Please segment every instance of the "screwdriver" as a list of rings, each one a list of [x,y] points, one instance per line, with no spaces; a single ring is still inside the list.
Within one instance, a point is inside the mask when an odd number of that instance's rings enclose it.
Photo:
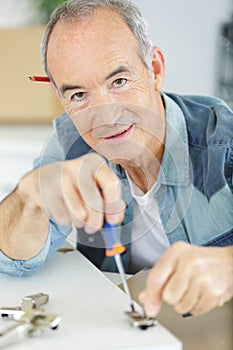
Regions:
[[[133,303],[127,282],[123,265],[121,257],[121,254],[125,252],[126,248],[122,244],[117,237],[116,230],[116,226],[109,223],[105,220],[104,225],[104,229],[100,231],[105,242],[106,248],[106,249],[105,253],[107,257],[114,257],[117,268],[120,275],[124,290],[128,298],[129,305],[131,309],[133,312],[135,311]]]

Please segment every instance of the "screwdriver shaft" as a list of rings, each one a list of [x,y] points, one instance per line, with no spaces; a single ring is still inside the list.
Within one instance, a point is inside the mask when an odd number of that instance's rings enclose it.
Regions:
[[[132,311],[135,311],[132,299],[128,285],[125,274],[124,268],[122,262],[121,256],[118,254],[114,256],[117,267],[118,270],[122,281],[123,287],[128,298],[128,300],[130,307]]]
[[[124,290],[128,298],[129,305],[132,311],[134,311],[134,307],[130,292],[128,286],[124,269],[122,262],[121,255],[126,249],[121,243],[117,236],[117,228],[116,226],[109,223],[105,220],[104,224],[104,228],[101,232],[105,243],[106,251],[105,253],[107,257],[114,256],[115,261],[118,271],[120,275]]]

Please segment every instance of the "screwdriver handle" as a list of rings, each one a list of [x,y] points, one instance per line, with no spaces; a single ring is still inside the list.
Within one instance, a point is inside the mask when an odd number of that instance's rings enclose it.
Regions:
[[[109,223],[105,220],[104,224],[104,228],[105,229],[101,230],[101,233],[105,243],[106,249],[105,253],[107,257],[111,257],[116,255],[121,254],[126,251],[126,249],[119,240],[116,233],[116,226]]]

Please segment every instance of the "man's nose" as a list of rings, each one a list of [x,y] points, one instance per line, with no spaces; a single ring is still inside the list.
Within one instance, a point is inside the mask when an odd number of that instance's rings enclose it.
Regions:
[[[119,104],[111,102],[112,103],[103,103],[102,105],[98,105],[92,108],[92,123],[93,127],[98,127],[102,125],[115,125],[120,120],[122,113],[122,106]]]
[[[92,129],[99,129],[114,126],[118,123],[122,122],[122,117],[124,108],[122,104],[118,103],[114,100],[108,96],[103,94],[95,94],[95,98],[92,98],[88,108],[83,110],[79,112],[72,118],[74,123],[78,129],[81,135]]]

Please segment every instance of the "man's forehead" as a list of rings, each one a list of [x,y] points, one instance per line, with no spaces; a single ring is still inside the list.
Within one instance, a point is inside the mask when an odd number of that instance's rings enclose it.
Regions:
[[[48,47],[47,56],[48,67],[52,75],[60,76],[62,71],[63,77],[66,72],[69,76],[77,74],[77,67],[82,72],[87,74],[87,66],[90,72],[94,64],[101,69],[104,68],[104,74],[108,74],[119,65],[125,65],[130,58],[138,56],[137,41],[127,24],[122,19],[117,13],[105,9],[101,9],[93,14],[91,18],[74,21],[68,23],[60,20],[57,24]]]
[[[83,18],[75,18],[71,20],[66,20],[60,19],[56,24],[51,35],[49,42],[48,49],[52,42],[58,42],[64,44],[68,44],[73,42],[76,44],[84,44],[85,41],[90,42],[101,39],[105,40],[107,45],[112,41],[113,41],[115,37],[119,36],[119,43],[125,40],[137,41],[136,39],[128,26],[117,12],[107,8],[99,8],[87,17]]]

